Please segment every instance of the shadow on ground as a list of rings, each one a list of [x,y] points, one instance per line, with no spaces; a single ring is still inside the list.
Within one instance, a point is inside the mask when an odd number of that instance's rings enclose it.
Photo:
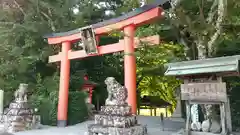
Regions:
[[[170,135],[175,132],[176,132],[182,128],[184,127],[184,122],[174,121],[168,120],[164,120],[164,127],[162,127],[161,121],[160,117],[141,116],[138,116],[138,122],[144,125],[147,125],[149,135],[160,135],[158,134],[165,135]],[[53,127],[44,126],[44,128],[43,129],[27,131],[15,133],[15,135],[84,135],[87,130],[87,125],[93,123],[93,121],[88,121],[86,122],[63,128]],[[164,132],[163,130],[164,128]]]

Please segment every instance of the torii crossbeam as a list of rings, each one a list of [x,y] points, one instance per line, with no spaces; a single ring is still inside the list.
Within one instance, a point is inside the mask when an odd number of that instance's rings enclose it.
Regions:
[[[135,48],[138,48],[140,44],[140,41],[147,42],[151,43],[152,45],[159,44],[160,40],[159,36],[153,36],[140,39],[134,37],[136,27],[140,26],[144,24],[148,24],[157,19],[161,18],[164,14],[163,9],[170,8],[169,0],[158,0],[153,4],[146,5],[124,15],[117,18],[112,19],[95,24],[87,27],[81,28],[71,31],[60,33],[55,33],[45,36],[48,40],[48,44],[57,44],[62,46],[62,49],[60,53],[49,57],[49,63],[57,62],[61,62],[60,77],[59,97],[58,110],[58,126],[62,127],[67,125],[68,96],[69,83],[70,75],[70,59],[78,59],[91,56],[95,56],[105,54],[117,52],[124,51],[124,68],[125,86],[128,91],[128,103],[132,108],[132,113],[136,114],[137,110],[136,89],[136,65],[134,53]],[[114,30],[124,30],[124,40],[120,40],[119,43],[108,45],[102,46],[98,46],[99,41],[98,40],[101,35],[109,33]],[[83,50],[75,51],[71,51],[71,44],[81,40],[84,44]]]

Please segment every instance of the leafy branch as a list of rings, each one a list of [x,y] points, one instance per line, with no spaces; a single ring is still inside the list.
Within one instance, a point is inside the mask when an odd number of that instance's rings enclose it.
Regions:
[[[191,46],[196,46],[198,52],[197,55],[199,59],[203,58],[210,57],[213,55],[215,49],[214,45],[221,34],[222,26],[226,9],[226,6],[227,2],[223,0],[214,0],[211,5],[206,19],[204,16],[205,13],[203,8],[208,7],[209,6],[202,6],[208,4],[210,2],[206,3],[205,4],[203,0],[197,0],[195,4],[198,8],[199,15],[197,16],[201,19],[197,20],[193,17],[196,17],[198,13],[194,12],[193,12],[185,7],[184,6],[183,2],[187,2],[188,1],[180,0],[175,0],[172,4],[173,8],[170,10],[169,15],[170,20],[174,26],[175,27],[180,31],[183,30],[186,32],[182,34],[179,31],[180,35],[179,33],[180,38],[185,45],[186,47],[191,48]],[[191,35],[192,36],[186,37],[186,33],[190,33],[187,35]],[[193,42],[187,42],[188,38],[189,39]],[[216,14],[217,12],[217,19],[215,19]],[[193,51],[194,50],[188,49],[189,51]],[[183,26],[183,29],[179,28]]]

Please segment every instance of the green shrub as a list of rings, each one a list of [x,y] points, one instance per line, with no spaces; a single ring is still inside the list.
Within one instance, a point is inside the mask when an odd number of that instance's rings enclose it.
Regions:
[[[76,124],[82,122],[86,120],[88,116],[87,107],[85,103],[85,100],[86,96],[84,92],[74,91],[69,93],[69,98],[68,115],[68,124],[71,125]]]
[[[34,96],[31,97],[31,100],[33,107],[38,108],[39,111],[38,114],[41,115],[41,123],[45,125],[49,125],[56,126],[57,122],[57,116],[58,96],[58,92],[53,92],[48,96],[44,97],[40,95]],[[69,97],[68,116],[68,124],[71,125],[79,123],[84,121],[87,117],[87,108],[84,100],[85,98],[85,94],[82,92],[75,91],[69,93]]]
[[[38,108],[39,112],[38,113],[41,117],[41,123],[45,125],[50,125],[55,126],[57,123],[57,118],[58,96],[59,77],[56,73],[54,76],[48,77],[44,79],[42,79],[40,75],[37,75],[37,83],[35,87],[35,89],[29,99],[30,102],[34,108]],[[86,96],[84,92],[76,91],[71,91],[70,89],[69,93],[68,110],[68,124],[71,125],[76,124],[82,122],[86,120],[87,114],[87,108],[84,100]]]
[[[41,95],[32,95],[29,100],[30,100],[33,108],[38,108],[38,112],[37,112],[41,117],[41,123],[45,125],[50,125],[55,126],[57,123],[57,96],[58,98],[57,92],[52,92],[49,96]]]
[[[4,107],[8,107],[10,102],[14,99],[13,92],[11,91],[4,91]]]

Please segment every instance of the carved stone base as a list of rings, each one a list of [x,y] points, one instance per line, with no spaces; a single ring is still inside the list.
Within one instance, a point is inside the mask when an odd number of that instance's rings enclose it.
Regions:
[[[95,124],[88,126],[88,135],[94,135],[98,134],[107,135],[147,135],[147,130],[146,126],[137,125],[133,127],[128,128],[124,128],[110,127],[104,127],[100,125],[96,124]]]
[[[105,114],[106,115],[115,115],[126,116],[131,115],[131,107],[127,105],[118,106],[112,105],[108,105],[106,106],[102,106],[101,109],[101,113]]]
[[[10,116],[4,115],[3,114],[2,119],[0,123],[0,131],[6,131],[12,133],[22,131],[33,129],[39,129],[40,127],[40,116],[38,115],[21,116]]]
[[[4,115],[2,115],[1,123],[4,125],[4,130],[7,132],[13,133],[16,132],[28,130],[39,127],[40,120],[40,116],[38,116],[34,115],[34,113],[33,109],[31,109],[28,103],[28,102],[21,101],[23,102],[12,101],[14,102],[10,103],[9,108],[5,109],[4,111]]]
[[[30,107],[28,103],[29,102],[22,102],[18,101],[18,103],[16,100],[15,102],[11,102],[9,106],[9,108],[13,108],[24,109],[29,109]]]
[[[128,128],[133,126],[137,124],[137,120],[136,116],[118,116],[104,115],[99,114],[95,115],[95,124],[99,124],[105,126],[115,127],[122,128]]]

